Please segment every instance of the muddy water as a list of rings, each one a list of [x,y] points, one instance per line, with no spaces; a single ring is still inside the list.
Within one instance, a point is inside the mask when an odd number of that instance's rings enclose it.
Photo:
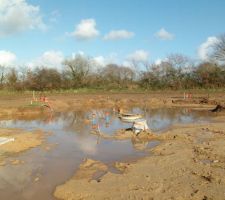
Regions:
[[[130,140],[119,141],[102,139],[90,133],[94,125],[98,125],[100,130],[108,134],[113,134],[117,129],[124,128],[129,128],[132,124],[122,122],[118,119],[116,114],[111,110],[91,110],[87,112],[81,111],[66,113],[59,113],[49,114],[39,119],[27,121],[21,120],[14,120],[0,121],[1,127],[20,128],[29,130],[40,129],[46,131],[47,141],[45,145],[14,156],[14,159],[24,160],[24,164],[16,165],[8,165],[0,167],[0,199],[26,200],[29,199],[38,200],[40,199],[45,200],[54,199],[52,194],[56,186],[63,183],[72,176],[84,158],[90,158],[102,161],[107,164],[113,173],[118,173],[113,167],[113,162],[118,161],[131,161],[143,156],[147,155],[145,150],[158,144],[158,140],[140,144],[136,144]],[[195,112],[185,109],[155,109],[153,110],[134,108],[130,111],[143,114],[147,120],[149,127],[158,134],[162,131],[174,124],[187,123],[203,123],[211,119],[208,112]],[[95,121],[91,120],[94,112],[95,114]],[[107,111],[108,118],[105,117]],[[8,161],[13,158],[8,158]]]

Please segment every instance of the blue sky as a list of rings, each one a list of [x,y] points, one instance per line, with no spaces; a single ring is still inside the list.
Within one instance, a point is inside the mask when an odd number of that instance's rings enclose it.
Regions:
[[[181,53],[196,59],[206,59],[207,48],[215,41],[217,36],[225,32],[225,1],[221,0],[114,0],[6,0],[0,0],[0,63],[20,63],[18,64],[27,63],[40,64],[44,62],[47,64],[57,64],[56,62],[79,52],[97,59],[95,60],[105,63],[115,61],[115,62],[124,63],[132,59],[143,61],[147,60],[153,62],[159,59],[164,59],[169,53]],[[15,13],[21,11],[21,13]]]

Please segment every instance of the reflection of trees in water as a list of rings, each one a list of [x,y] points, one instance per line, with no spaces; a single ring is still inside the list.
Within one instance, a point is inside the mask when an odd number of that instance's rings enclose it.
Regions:
[[[101,128],[104,127],[109,127],[115,119],[116,118],[118,118],[118,114],[117,116],[113,110],[113,109],[108,108],[110,109],[98,109],[100,110],[93,109],[90,114],[90,119],[92,118],[91,114],[95,114],[95,119],[94,117],[95,123],[96,125]]]
[[[149,111],[146,115],[148,120],[149,118],[151,124],[152,123],[163,123],[163,122],[168,125],[170,125],[178,123],[183,123],[194,122],[198,121],[202,119],[206,119],[209,114],[208,112],[200,111],[194,111],[188,108],[178,108],[180,109],[174,108],[167,109],[163,108],[165,109],[155,109],[149,110]]]
[[[86,111],[80,110],[77,111],[64,113],[62,113],[62,115],[60,117],[64,124],[64,128],[67,130],[72,131],[76,131],[78,133],[84,132],[88,130],[88,127],[86,121],[88,119],[87,116],[88,116]]]
[[[132,144],[135,149],[140,150],[145,150],[148,146],[149,141],[143,140],[136,138],[132,138],[131,141]]]
[[[185,123],[198,121],[204,119],[208,119],[206,118],[210,116],[210,113],[206,111],[199,111],[193,110],[189,108],[154,108],[156,109],[149,108],[145,107],[147,106],[143,106],[139,108],[132,108],[131,107],[130,112],[139,113],[141,113],[147,121],[150,126],[150,128],[157,129],[164,128],[167,126],[178,123]]]
[[[90,129],[92,124],[92,120],[93,118],[92,114],[96,114],[95,115],[96,124],[101,125],[105,125],[106,123],[110,124],[111,122],[110,120],[113,120],[115,116],[114,116],[112,111],[110,110],[105,110],[101,109],[97,110],[95,109],[91,109],[93,110],[78,110],[73,112],[63,113],[62,114],[60,117],[61,119],[64,123],[64,127],[66,130],[75,131],[79,133],[81,133],[88,132]],[[109,113],[109,121],[106,120],[105,115],[106,111],[107,112]]]
[[[150,128],[157,130],[164,128],[173,124],[180,123],[186,123],[191,122],[198,121],[202,119],[207,119],[205,118],[211,114],[206,114],[209,112],[197,111],[192,111],[191,109],[183,108],[163,108],[155,109],[145,108],[145,111],[141,108],[131,108],[129,112],[141,113],[146,119]],[[58,119],[63,125],[64,129],[71,131],[74,131],[78,133],[89,133],[92,125],[92,114],[95,113],[95,119],[97,126],[101,127],[106,126],[106,122],[105,113],[108,112],[109,114],[109,122],[108,127],[118,116],[112,110],[108,109],[93,109],[91,110],[79,110],[72,112],[62,113]]]
[[[41,127],[46,124],[48,124],[56,119],[58,117],[51,112],[48,113],[43,113],[42,115],[30,118],[26,116],[25,117],[23,116],[21,117],[20,115],[18,118],[14,119],[4,120],[0,120],[0,125],[4,127],[21,127],[26,129],[28,127],[37,127],[37,128]]]

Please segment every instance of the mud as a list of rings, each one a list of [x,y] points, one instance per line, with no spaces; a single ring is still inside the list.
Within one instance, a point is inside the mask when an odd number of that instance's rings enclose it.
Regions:
[[[75,110],[82,108],[83,110],[87,110],[93,108],[97,109],[106,107],[109,108],[121,108],[125,109],[134,106],[142,106],[148,108],[173,107],[182,107],[204,109],[212,109],[218,104],[225,105],[224,94],[219,93],[211,94],[209,97],[208,94],[200,94],[196,92],[191,99],[183,100],[183,93],[175,92],[169,92],[171,93],[163,92],[156,93],[123,94],[67,94],[61,94],[57,95],[51,94],[47,95],[49,100],[49,104],[51,108],[44,106],[36,105],[31,105],[32,95],[26,95],[22,94],[15,97],[13,96],[4,96],[0,98],[1,101],[0,106],[0,119],[15,119],[19,118],[28,119],[33,119],[39,116],[44,113],[55,112],[63,112]]]
[[[157,136],[157,139],[162,140],[161,144],[151,150],[152,155],[140,160],[135,163],[115,163],[116,166],[123,174],[116,174],[109,172],[102,176],[100,180],[90,180],[90,176],[81,180],[74,177],[63,184],[57,187],[54,193],[55,197],[62,199],[152,199],[156,200],[179,199],[194,199],[198,200],[207,199],[224,199],[225,193],[225,159],[224,155],[225,149],[225,126],[224,122],[214,122],[207,125],[199,125],[177,126],[173,127],[166,132]],[[84,170],[82,164],[79,170],[74,174],[78,174]],[[225,116],[219,119],[225,120]]]
[[[121,129],[117,131],[116,132],[116,133],[112,135],[109,135],[100,131],[92,131],[91,133],[100,137],[104,139],[118,140],[122,140],[133,139],[133,140],[137,139],[146,140],[150,140],[156,138],[156,135],[149,130],[141,131],[140,133],[136,134],[131,130],[129,129]]]
[[[194,199],[198,200],[215,199],[224,199],[225,193],[225,138],[224,111],[216,114],[211,123],[205,124],[177,125],[160,134],[156,134],[150,131],[145,132],[135,135],[132,131],[123,129],[119,130],[113,135],[109,135],[102,132],[91,132],[101,138],[112,140],[131,140],[132,144],[136,150],[142,150],[149,151],[149,156],[132,163],[116,162],[114,166],[120,173],[114,173],[110,171],[105,163],[90,158],[86,159],[74,173],[74,175],[65,182],[57,186],[54,192],[55,197],[61,199],[150,199],[158,200],[177,199]],[[122,108],[125,110],[133,106],[140,106],[143,108],[167,108],[182,107],[199,110],[212,110],[216,104],[224,105],[224,94],[215,94],[206,100],[205,94],[195,95],[192,100],[183,100],[182,93],[157,93],[151,94],[109,94],[77,95],[50,95],[48,96],[52,109],[41,106],[30,106],[30,96],[8,97],[1,97],[0,110],[0,119],[35,119],[47,114],[79,110],[83,111],[92,109],[105,108],[115,109]],[[44,134],[41,130],[35,131],[26,131],[18,129],[0,129],[0,137],[6,137],[15,138],[15,141],[0,146],[0,166],[8,164],[15,165],[27,164],[23,160],[17,159],[15,155],[19,153],[41,145],[43,149],[47,152],[57,147],[57,145],[50,145],[44,142]],[[161,142],[159,145],[151,150],[146,150],[146,143],[152,140]],[[35,176],[32,182],[40,182],[40,176]]]
[[[33,131],[30,132],[19,129],[5,129],[1,128],[0,131],[0,137],[9,138],[14,138],[14,141],[9,142],[5,144],[0,145],[0,153],[1,151],[0,158],[0,165],[4,165],[5,163],[5,159],[15,155],[16,154],[41,145],[43,143],[44,139],[44,134],[41,130]],[[11,164],[15,165],[23,163],[23,161],[17,160],[11,160]]]

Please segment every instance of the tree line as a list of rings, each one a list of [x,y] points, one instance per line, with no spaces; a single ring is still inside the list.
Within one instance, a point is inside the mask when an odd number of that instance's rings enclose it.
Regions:
[[[63,68],[59,70],[45,66],[38,67],[31,69],[25,68],[9,68],[4,66],[0,66],[0,89],[18,90],[22,91],[27,90],[36,90],[41,91],[46,90],[75,89],[82,88],[103,89],[107,90],[112,89],[137,89],[139,88],[148,90],[163,89],[170,89],[174,90],[183,89],[208,88],[225,88],[225,35],[218,38],[218,42],[213,46],[209,56],[210,59],[206,62],[196,62],[189,58],[181,54],[172,54],[159,63],[135,62],[136,61],[131,62],[130,66],[124,66],[112,63],[102,67],[97,67],[90,58],[84,56],[78,55],[73,58],[65,60],[63,63]]]

